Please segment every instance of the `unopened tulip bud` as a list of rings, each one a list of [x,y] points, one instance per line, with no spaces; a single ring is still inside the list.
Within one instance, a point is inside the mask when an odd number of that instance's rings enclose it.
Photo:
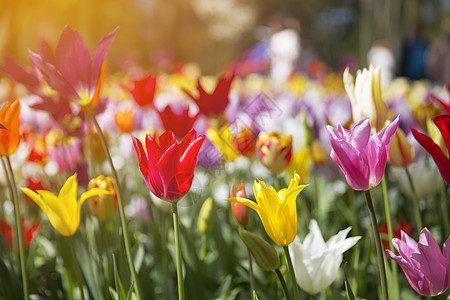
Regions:
[[[204,235],[208,235],[211,231],[213,226],[212,225],[212,219],[211,219],[213,208],[213,199],[210,197],[206,199],[201,207],[199,214],[198,223],[197,225],[200,232]]]
[[[250,221],[250,208],[242,204],[234,202],[232,202],[230,203],[233,214],[239,224],[245,227]],[[232,198],[237,197],[242,198],[246,198],[245,187],[243,179],[242,178],[240,186],[239,186],[237,191],[235,194],[235,183],[234,179],[233,181],[230,193],[230,197]]]
[[[238,151],[243,155],[249,158],[253,156],[255,152],[256,137],[254,133],[250,128],[246,127],[242,127],[237,135],[236,134],[235,141],[235,145]]]
[[[114,182],[111,177],[106,177],[101,175],[89,181],[88,188],[90,189],[97,188],[112,192],[109,194],[102,194],[89,198],[88,202],[90,210],[93,215],[101,220],[104,220],[108,218],[113,216],[116,212],[118,207],[118,203],[116,191]]]
[[[413,146],[409,142],[406,138],[404,133],[402,129],[398,128],[396,133],[394,136],[389,149],[388,156],[389,161],[393,166],[405,168],[414,162],[415,155]]]
[[[260,161],[272,174],[277,174],[284,170],[289,163],[291,159],[292,151],[292,135],[282,135],[278,133],[274,132],[269,133],[261,132],[258,137],[256,145],[257,149],[257,154]]]
[[[242,240],[246,245],[254,258],[256,263],[264,270],[268,271],[273,270],[279,267],[280,261],[277,253],[275,249],[267,242],[255,234],[241,228],[239,228],[239,233]]]

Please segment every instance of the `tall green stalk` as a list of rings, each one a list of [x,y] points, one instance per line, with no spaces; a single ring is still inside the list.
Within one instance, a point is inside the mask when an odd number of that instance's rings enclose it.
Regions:
[[[408,169],[409,168],[405,168],[406,176],[407,174],[408,181],[410,185],[413,196],[413,201],[416,217],[418,229],[419,231],[423,228],[423,224],[419,206],[419,201],[413,182],[411,175]]]
[[[129,240],[128,231],[125,218],[124,207],[122,197],[121,187],[118,175],[113,163],[104,135],[100,127],[90,106],[89,105],[85,108],[93,122],[98,134],[104,151],[108,160],[115,183],[118,203],[119,212],[126,254],[128,263],[132,278],[134,282],[134,286],[138,299],[142,299],[142,296],[139,283],[133,261],[130,248],[130,244]]]
[[[288,246],[283,246],[288,266],[288,267],[292,281],[293,286],[294,290],[294,298],[295,300],[299,300],[300,299],[300,295],[297,282],[296,279],[295,273],[290,255],[288,248]]]
[[[389,299],[387,287],[386,272],[384,263],[384,259],[383,250],[381,245],[381,241],[377,224],[376,216],[371,197],[369,189],[365,193],[366,198],[373,231],[376,249],[378,262],[379,273],[381,286],[381,290],[382,296],[384,300],[388,300]]]
[[[388,194],[387,184],[386,181],[385,176],[383,176],[382,181],[382,186],[384,203],[385,209],[386,219],[388,231],[389,247],[392,252],[394,252],[394,248],[392,242],[393,236],[394,238],[392,223],[390,205]],[[393,279],[392,285],[396,286],[396,288],[390,291],[396,291],[396,295],[394,295],[394,299],[399,299],[398,288],[397,262],[393,260],[390,260],[391,268],[391,273],[393,277],[392,279]]]
[[[287,288],[286,283],[279,269],[280,268],[277,268],[274,270],[277,275],[278,278],[282,286],[282,287],[285,297],[286,300],[290,300],[290,298],[289,293]],[[252,293],[253,295],[253,290]]]
[[[22,281],[23,285],[24,299],[27,300],[29,299],[28,283],[26,267],[25,256],[25,252],[23,236],[23,230],[21,222],[20,211],[16,184],[9,156],[5,156],[6,166],[3,161],[3,165],[6,172],[9,186],[12,196],[14,205],[15,227],[15,231],[17,235],[18,244],[19,248],[19,257],[21,273]]]
[[[177,204],[178,203],[174,202],[172,203],[173,213],[174,233],[176,252],[177,275],[179,300],[183,300],[185,299],[184,288],[183,273],[182,268],[182,258],[181,245],[179,237],[179,226],[178,221]]]

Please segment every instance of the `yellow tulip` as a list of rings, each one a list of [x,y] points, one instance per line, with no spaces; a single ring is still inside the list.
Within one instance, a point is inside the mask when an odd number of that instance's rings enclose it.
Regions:
[[[287,188],[282,189],[278,192],[271,186],[267,188],[264,181],[259,180],[254,182],[254,190],[256,202],[243,198],[236,197],[227,199],[229,201],[239,203],[248,206],[257,212],[260,217],[266,232],[275,243],[281,246],[286,246],[293,242],[297,233],[297,210],[296,201],[297,195],[308,185],[300,185],[300,176],[294,172],[294,177]]]
[[[55,229],[61,234],[65,236],[70,236],[75,234],[80,222],[80,213],[82,204],[90,197],[96,196],[102,194],[110,194],[112,192],[96,188],[83,193],[77,202],[77,189],[78,185],[77,180],[76,173],[70,177],[69,177],[61,189],[59,195],[57,196],[50,192],[45,190],[38,190],[37,193],[27,188],[22,188],[22,191],[35,202],[44,212]]]
[[[240,155],[239,151],[235,145],[235,138],[230,129],[229,125],[225,125],[218,129],[210,127],[206,132],[206,135],[210,141],[214,144],[227,161],[233,161],[237,159]]]

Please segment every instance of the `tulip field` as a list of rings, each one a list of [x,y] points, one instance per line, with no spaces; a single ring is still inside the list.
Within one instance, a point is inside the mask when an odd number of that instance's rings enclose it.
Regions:
[[[41,49],[29,49],[27,65],[8,57],[0,65],[0,78],[9,85],[11,97],[0,108],[0,299],[289,299],[380,299],[385,300],[450,299],[450,88],[430,81],[410,81],[402,77],[384,82],[379,66],[362,66],[360,70],[330,71],[319,75],[296,71],[286,80],[274,82],[267,73],[259,70],[242,72],[237,63],[214,75],[204,75],[193,64],[184,64],[172,72],[108,70],[108,54],[120,32],[117,28],[101,38],[95,49],[90,49],[79,32],[66,25],[58,40],[42,42]]]

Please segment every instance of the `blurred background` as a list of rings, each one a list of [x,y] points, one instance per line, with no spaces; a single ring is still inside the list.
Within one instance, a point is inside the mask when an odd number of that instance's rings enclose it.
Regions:
[[[218,74],[233,63],[242,59],[242,55],[259,43],[268,39],[276,19],[289,19],[298,33],[301,41],[300,65],[306,58],[316,57],[329,69],[337,70],[345,59],[352,59],[361,67],[367,66],[367,53],[374,43],[380,43],[392,50],[396,60],[396,74],[402,75],[402,62],[407,45],[416,39],[420,39],[421,47],[427,47],[450,32],[450,0],[292,0],[189,0],[43,0],[37,1],[15,0],[0,0],[0,65],[3,60],[3,55],[7,54],[24,63],[28,63],[27,48],[38,51],[40,40],[45,39],[53,46],[57,43],[60,34],[67,23],[85,37],[91,51],[102,37],[119,25],[120,29],[108,56],[110,71],[125,70],[137,65],[147,69],[158,69],[164,71],[173,71],[177,63],[196,62],[204,74]]]

